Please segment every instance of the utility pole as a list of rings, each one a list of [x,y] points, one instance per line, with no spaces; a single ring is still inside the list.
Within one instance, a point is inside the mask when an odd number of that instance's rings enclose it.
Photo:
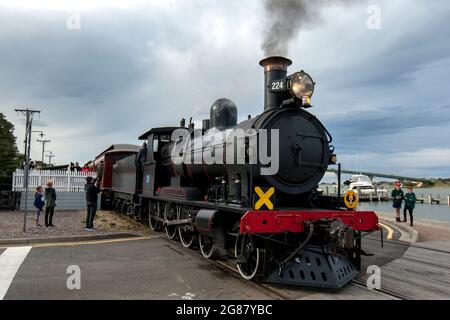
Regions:
[[[42,143],[42,164],[44,164],[44,158],[45,148],[45,144],[50,142],[50,140],[43,140],[37,139],[37,143],[38,142]]]
[[[44,156],[49,158],[49,165],[53,164],[51,162],[51,161],[54,156],[55,158],[55,155],[51,152],[53,151],[46,151],[46,152],[50,153]]]
[[[24,174],[24,183],[25,193],[24,206],[23,227],[23,231],[25,234],[26,230],[27,204],[28,198],[29,174],[30,155],[31,149],[31,143],[32,123],[34,114],[36,113],[40,114],[40,111],[36,110],[32,110],[27,108],[28,109],[15,109],[16,112],[23,114],[26,118],[25,142],[25,148],[24,153],[25,157]]]

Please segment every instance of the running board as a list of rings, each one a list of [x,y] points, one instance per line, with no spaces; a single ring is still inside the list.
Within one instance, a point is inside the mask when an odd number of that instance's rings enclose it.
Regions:
[[[276,269],[266,277],[265,281],[270,283],[281,284],[299,285],[324,288],[340,288],[353,279],[360,272],[346,256],[342,255],[331,255],[330,248],[322,250],[320,246],[306,246],[300,254],[289,262],[286,265],[281,271]]]

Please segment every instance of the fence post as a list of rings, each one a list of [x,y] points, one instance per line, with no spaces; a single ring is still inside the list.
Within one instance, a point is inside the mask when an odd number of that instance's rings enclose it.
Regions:
[[[39,173],[39,175],[38,186],[42,186],[42,173],[43,175],[42,169]]]
[[[430,193],[428,196],[429,203],[431,206],[432,202],[432,197]]]
[[[67,188],[67,192],[70,192],[70,186],[71,178],[70,180],[71,174],[71,172],[68,172],[67,178],[68,176]]]
[[[16,176],[17,168],[15,172],[13,172],[12,190],[13,191],[15,191],[16,180]]]
[[[448,206],[450,206],[450,195],[448,195],[447,198]]]

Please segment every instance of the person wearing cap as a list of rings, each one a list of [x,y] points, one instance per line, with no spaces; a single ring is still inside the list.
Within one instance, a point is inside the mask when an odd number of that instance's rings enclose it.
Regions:
[[[391,196],[393,200],[393,208],[395,208],[396,220],[397,222],[401,222],[400,215],[400,210],[402,206],[402,203],[404,198],[404,194],[402,188],[401,190],[401,186],[400,182],[397,182],[395,185],[395,189],[392,191]]]
[[[414,210],[417,199],[412,187],[408,187],[408,191],[405,195],[404,197],[405,201],[405,205],[403,213],[404,213],[404,220],[401,222],[407,222],[407,210],[409,213],[410,218],[410,222],[411,228],[413,225],[413,210]]]
[[[90,176],[86,178],[86,182],[85,188],[87,208],[86,222],[86,226],[85,230],[90,231],[94,230],[93,222],[96,214],[97,206],[98,194],[100,191],[97,187],[95,183],[95,179]]]

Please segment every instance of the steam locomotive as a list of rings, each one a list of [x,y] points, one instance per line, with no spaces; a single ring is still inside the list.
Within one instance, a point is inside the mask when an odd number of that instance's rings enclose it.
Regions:
[[[285,57],[269,57],[259,63],[264,69],[264,110],[256,117],[237,123],[237,107],[230,99],[219,99],[210,107],[210,119],[203,120],[202,128],[196,129],[191,121],[187,127],[183,118],[179,127],[154,128],[138,137],[148,145],[138,156],[138,147],[130,145],[115,145],[100,154],[95,162],[103,161],[102,186],[102,205],[147,219],[151,230],[164,232],[169,239],[179,239],[183,246],[189,248],[197,246],[206,259],[228,259],[233,262],[244,279],[286,284],[332,288],[342,287],[359,273],[361,258],[361,236],[379,230],[378,219],[374,212],[352,211],[342,205],[342,199],[324,196],[316,189],[329,166],[337,163],[331,135],[320,121],[309,111],[315,83],[304,70],[288,76],[287,71],[292,62]],[[270,152],[257,152],[258,147]],[[145,160],[141,161],[143,151]]]

